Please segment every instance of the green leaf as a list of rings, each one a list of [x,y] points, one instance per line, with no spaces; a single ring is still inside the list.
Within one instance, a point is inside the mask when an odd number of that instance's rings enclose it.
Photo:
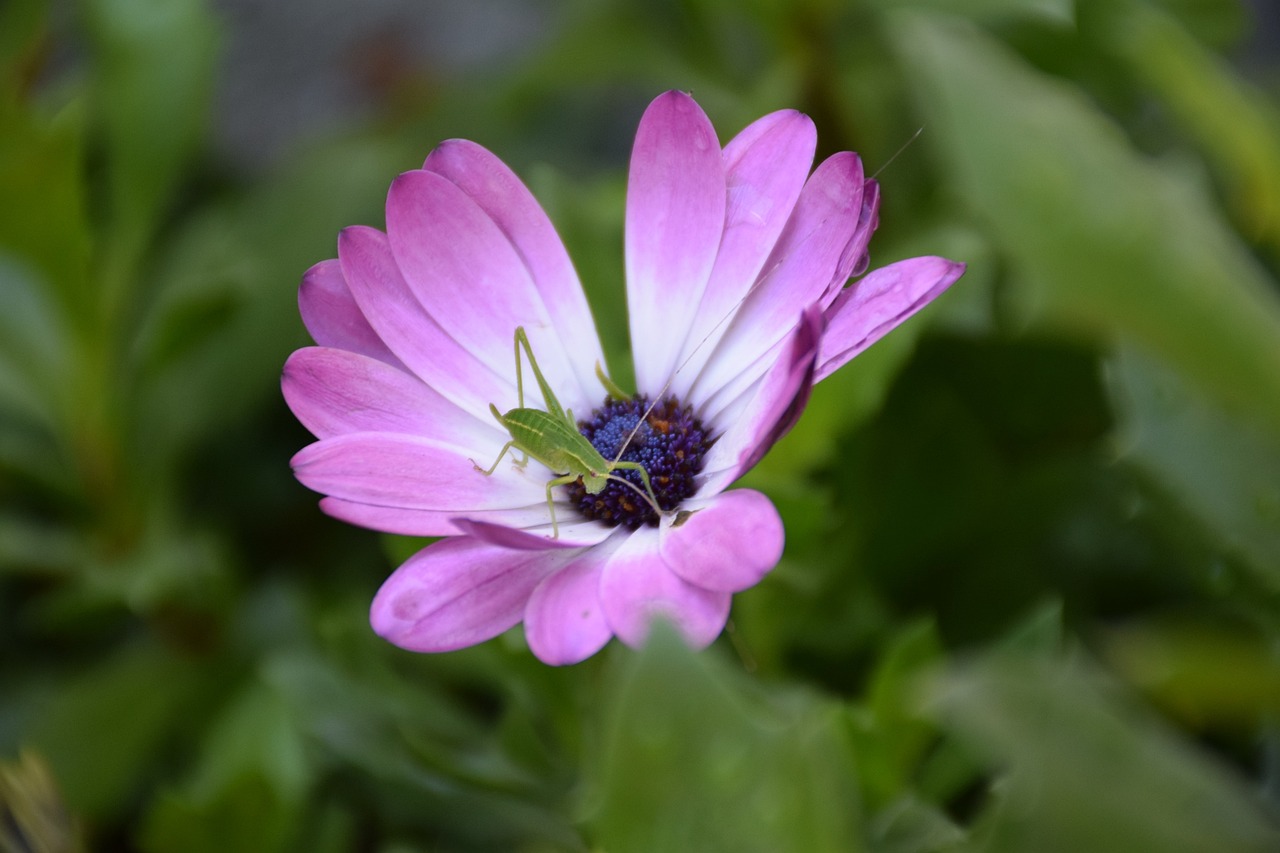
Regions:
[[[598,847],[612,851],[697,850],[771,851],[858,850],[858,803],[855,785],[849,774],[850,755],[838,732],[836,709],[807,695],[775,693],[769,702],[735,681],[713,655],[692,653],[669,629],[660,626],[639,655],[624,652],[611,689],[602,750],[590,760],[589,818]]]
[[[1222,176],[1246,235],[1270,243],[1273,251],[1280,251],[1280,116],[1266,98],[1233,73],[1225,61],[1209,52],[1189,29],[1148,2],[1137,0],[1096,0],[1082,4],[1081,23],[1085,32],[1094,35],[1108,50],[1125,62],[1186,128]]]
[[[47,290],[63,316],[86,319],[83,301],[87,298],[90,240],[82,181],[82,151],[83,111],[74,103],[50,118],[21,103],[0,96],[0,199],[0,248],[9,256],[10,274],[25,277]],[[83,329],[83,324],[72,324],[72,328]]]
[[[305,753],[305,743],[287,704],[269,688],[256,681],[231,703],[210,730],[194,775],[182,789],[160,797],[143,830],[145,849],[163,851],[179,849],[268,851],[289,849],[286,842],[297,832],[312,774]]]
[[[958,191],[990,232],[1013,273],[1012,293],[1027,320],[1086,331],[1106,341],[1119,336],[1137,341],[1229,406],[1253,413],[1280,435],[1280,306],[1271,281],[1238,238],[1229,231],[1203,192],[1141,157],[1113,125],[1071,85],[1037,72],[999,43],[968,26],[904,15],[896,26],[897,44],[913,74],[915,86],[940,157],[956,178]]]
[[[1242,631],[1182,619],[1133,625],[1110,633],[1106,639],[1107,658],[1133,683],[1185,725],[1195,728],[1218,724],[1236,727],[1253,736],[1260,720],[1280,713],[1280,667],[1271,641]]]
[[[1110,364],[1107,373],[1113,403],[1122,420],[1117,444],[1122,458],[1150,474],[1214,532],[1228,551],[1239,554],[1271,590],[1280,592],[1280,441],[1247,420],[1229,415],[1203,389],[1192,387],[1169,366],[1132,348],[1122,348]]]
[[[933,620],[920,620],[903,627],[881,656],[871,680],[866,702],[851,710],[851,732],[858,761],[858,772],[869,807],[877,810],[894,800],[910,794],[912,775],[936,733],[934,727],[920,717],[915,699],[918,679],[931,668],[942,663],[942,649]]]
[[[937,720],[968,744],[998,777],[974,850],[1079,853],[1223,853],[1276,850],[1280,835],[1263,817],[1245,783],[1180,739],[1080,661],[1039,661],[1009,654],[992,654],[940,676],[932,686],[932,702]]]
[[[110,202],[107,240],[120,242],[106,245],[109,257],[121,257],[118,275],[125,274],[159,222],[203,137],[211,93],[216,41],[216,24],[202,0],[81,0],[82,17],[94,56],[94,94],[100,121],[105,125]]]
[[[157,645],[143,644],[125,648],[78,677],[63,681],[28,730],[28,741],[45,755],[59,779],[71,810],[90,818],[113,814],[135,795],[159,758],[161,749],[198,696],[200,672],[184,660]]]

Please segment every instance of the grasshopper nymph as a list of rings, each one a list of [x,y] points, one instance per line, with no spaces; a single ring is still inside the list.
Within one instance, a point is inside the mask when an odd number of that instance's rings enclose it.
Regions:
[[[633,484],[612,474],[617,470],[635,470],[645,486],[641,496],[661,515],[661,509],[644,466],[637,462],[606,459],[580,432],[571,412],[562,407],[540,370],[523,327],[516,327],[514,338],[518,406],[503,414],[491,402],[490,411],[511,437],[490,467],[486,471],[473,461],[477,471],[491,476],[504,456],[513,449],[523,454],[517,465],[523,467],[530,456],[556,472],[567,472],[548,481],[546,485],[546,497],[555,539],[559,535],[552,493],[553,487],[571,484],[581,478],[587,494],[595,495],[602,491],[611,479],[635,488]],[[544,401],[546,411],[525,407],[524,400],[520,350],[523,346]],[[598,367],[597,371],[611,393],[618,393],[617,388]]]

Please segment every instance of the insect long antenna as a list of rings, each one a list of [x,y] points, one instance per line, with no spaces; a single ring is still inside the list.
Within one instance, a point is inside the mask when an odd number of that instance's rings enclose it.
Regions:
[[[614,474],[609,474],[608,479],[618,482],[626,486],[639,495],[654,511],[657,515],[661,516],[665,514],[664,510],[657,504],[655,500],[648,495],[646,491],[625,478]]]
[[[885,161],[869,178],[869,180],[874,180],[898,158],[906,149],[912,145],[919,136],[923,133],[924,127],[921,126],[900,146],[898,150]]]

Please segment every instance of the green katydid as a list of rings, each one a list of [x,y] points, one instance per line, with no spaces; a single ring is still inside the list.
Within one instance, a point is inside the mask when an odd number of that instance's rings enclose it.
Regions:
[[[553,538],[559,538],[552,493],[553,487],[571,484],[581,477],[587,493],[594,495],[602,491],[609,480],[615,480],[635,489],[634,484],[611,473],[616,470],[633,470],[639,473],[645,491],[636,490],[658,513],[662,513],[645,468],[637,462],[606,459],[579,431],[571,411],[562,407],[540,370],[523,327],[516,327],[514,338],[518,406],[502,414],[492,402],[489,409],[511,437],[487,471],[471,460],[477,469],[487,476],[492,475],[504,456],[514,449],[524,455],[515,465],[523,467],[531,456],[552,470],[568,472],[546,483],[546,496],[553,527]],[[525,351],[544,400],[545,411],[525,407],[520,350],[522,345]],[[597,366],[597,375],[610,393],[619,398],[627,396]]]

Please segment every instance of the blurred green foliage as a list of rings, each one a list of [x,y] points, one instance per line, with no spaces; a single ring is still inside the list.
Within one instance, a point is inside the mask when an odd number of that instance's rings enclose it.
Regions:
[[[0,835],[4,850],[477,850],[1258,851],[1280,849],[1280,90],[1280,79],[1246,81],[1227,60],[1250,29],[1242,7],[1228,0],[670,0],[561,3],[552,38],[520,63],[461,78],[395,80],[376,122],[299,146],[285,162],[258,176],[228,171],[208,143],[222,34],[217,5],[199,0],[81,0],[68,9],[25,0],[0,6]],[[412,656],[372,637],[365,616],[374,589],[413,544],[329,521],[288,473],[288,456],[308,440],[278,398],[279,365],[305,338],[293,301],[301,271],[333,253],[336,231],[356,221],[379,225],[386,186],[444,137],[473,137],[514,165],[551,212],[585,281],[615,370],[628,360],[621,257],[626,139],[645,102],[670,87],[692,90],[726,138],[766,110],[796,106],[816,118],[823,152],[854,148],[880,176],[885,199],[872,263],[929,252],[968,261],[969,274],[936,305],[818,388],[803,422],[747,479],[776,499],[789,530],[785,560],[761,586],[737,597],[730,631],[713,649],[694,655],[663,633],[639,653],[617,646],[568,670],[537,664],[516,632],[449,656]]]

